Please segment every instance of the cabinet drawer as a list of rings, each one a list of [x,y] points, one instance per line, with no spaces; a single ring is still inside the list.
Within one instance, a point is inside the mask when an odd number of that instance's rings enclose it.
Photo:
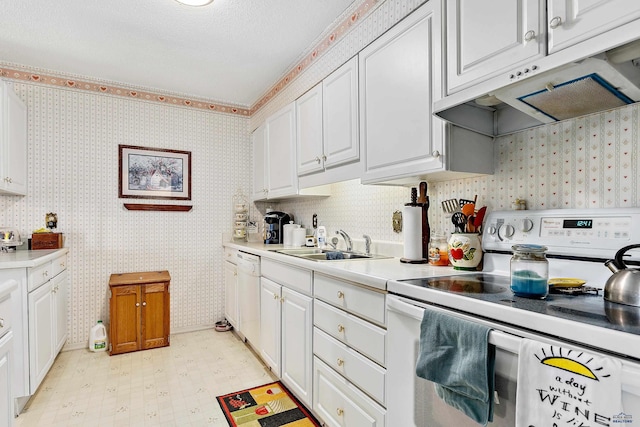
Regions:
[[[310,296],[312,295],[312,281],[313,275],[311,270],[296,267],[268,259],[262,258],[261,269],[262,276],[266,277],[288,288],[293,289]]]
[[[386,370],[330,336],[317,328],[314,328],[313,346],[314,354],[326,363],[336,371],[361,388],[367,394],[374,398],[375,400],[384,405],[385,401],[385,386]]]
[[[51,260],[41,265],[31,268],[27,268],[28,274],[28,293],[36,289],[40,286],[45,283],[53,277],[54,277]]]
[[[224,260],[231,262],[233,264],[237,264],[237,258],[238,250],[232,248],[226,247],[224,249]]]
[[[0,337],[4,336],[7,332],[11,330],[12,322],[12,314],[13,310],[12,305],[11,293],[10,292],[0,298]]]
[[[316,273],[314,280],[314,296],[330,304],[338,307],[383,326],[385,325],[385,294],[373,290],[324,275]]]
[[[315,300],[314,307],[314,324],[322,330],[340,341],[359,351],[385,367],[385,356],[386,330],[372,324],[329,305],[319,300]]]
[[[51,261],[51,267],[52,277],[57,275],[66,269],[67,263],[67,255],[65,254]]]
[[[334,371],[318,358],[314,356],[314,399],[313,408],[317,415],[329,426],[354,427],[385,427],[386,410],[371,399]]]

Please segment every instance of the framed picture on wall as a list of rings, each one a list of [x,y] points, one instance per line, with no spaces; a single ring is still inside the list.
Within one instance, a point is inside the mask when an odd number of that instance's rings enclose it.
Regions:
[[[119,198],[126,198],[191,200],[191,152],[174,150],[123,145],[119,145]]]

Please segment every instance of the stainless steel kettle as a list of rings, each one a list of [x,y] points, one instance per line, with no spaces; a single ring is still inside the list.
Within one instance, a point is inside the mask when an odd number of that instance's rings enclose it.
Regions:
[[[640,244],[635,244],[621,248],[616,254],[614,260],[609,260],[604,264],[614,273],[607,281],[604,288],[604,299],[608,301],[623,304],[640,307],[640,269],[632,269],[627,267],[623,260],[624,254],[631,249],[640,248]]]

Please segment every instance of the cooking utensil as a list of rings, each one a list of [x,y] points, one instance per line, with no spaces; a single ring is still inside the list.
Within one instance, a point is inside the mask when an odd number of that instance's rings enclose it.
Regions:
[[[473,203],[469,203],[462,206],[461,207],[461,212],[468,217],[473,216],[475,209],[475,204]]]
[[[477,200],[477,195],[475,195],[474,198],[474,200],[463,199],[459,199],[459,203],[460,209],[464,208],[462,207],[468,204],[473,204],[475,207],[475,204]]]
[[[604,289],[604,299],[612,302],[640,307],[640,270],[628,268],[624,262],[623,257],[628,250],[640,248],[640,244],[636,244],[622,247],[616,254],[614,260],[610,260],[604,263],[614,274],[607,280]]]
[[[464,233],[465,226],[467,223],[467,218],[462,212],[458,211],[454,212],[451,218],[453,225],[455,226],[456,232],[460,233]]]
[[[474,224],[474,226],[478,229],[482,226],[485,215],[487,210],[486,206],[481,207],[475,215]]]
[[[459,205],[458,200],[454,199],[447,199],[449,200],[445,200],[441,203],[442,207],[446,214],[447,213],[453,213],[459,210]]]
[[[466,232],[469,233],[475,233],[476,231],[476,229],[474,225],[474,218],[473,216],[469,216],[467,217]]]

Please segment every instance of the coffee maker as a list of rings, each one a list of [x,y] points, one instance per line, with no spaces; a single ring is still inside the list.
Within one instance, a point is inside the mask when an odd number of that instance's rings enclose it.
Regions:
[[[264,235],[265,237],[264,244],[283,244],[283,226],[293,220],[293,215],[277,211],[271,211],[264,216]]]

